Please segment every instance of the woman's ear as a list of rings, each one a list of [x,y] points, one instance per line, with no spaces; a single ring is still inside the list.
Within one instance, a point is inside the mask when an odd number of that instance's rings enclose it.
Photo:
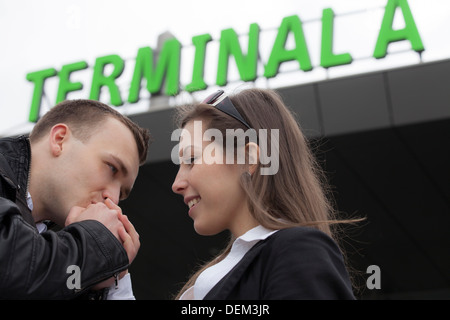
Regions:
[[[49,138],[50,148],[52,155],[56,157],[60,155],[62,153],[63,149],[63,144],[67,141],[69,134],[70,136],[70,131],[67,125],[65,124],[56,124],[51,128]]]
[[[256,143],[252,142],[250,142],[246,144],[245,149],[246,153],[248,156],[248,162],[249,168],[248,170],[251,176],[255,172],[259,164],[259,157],[260,151],[259,147]]]

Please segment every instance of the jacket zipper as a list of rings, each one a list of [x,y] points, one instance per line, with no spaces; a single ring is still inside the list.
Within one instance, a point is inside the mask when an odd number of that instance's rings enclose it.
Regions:
[[[31,173],[30,171],[31,167],[32,156],[31,149],[31,143],[29,139],[30,138],[26,138],[26,144],[28,149],[29,157],[29,161],[27,171],[28,175],[27,176],[27,184],[25,192],[25,196],[27,197],[28,196],[28,192],[30,183]]]
[[[110,277],[99,279],[101,280],[96,280],[84,286],[83,288],[73,290],[77,293],[77,294],[85,291],[89,288],[101,282],[110,278],[112,276],[108,276]],[[119,278],[120,272],[121,272],[127,269],[130,266],[125,266],[127,267],[123,267],[117,271],[113,274],[115,285],[115,289],[118,289],[119,287]]]
[[[119,287],[119,274],[117,271],[114,275],[115,283],[115,289],[118,289]]]

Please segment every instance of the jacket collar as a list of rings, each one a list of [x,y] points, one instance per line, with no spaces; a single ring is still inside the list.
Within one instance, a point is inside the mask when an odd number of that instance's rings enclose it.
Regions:
[[[15,190],[15,199],[13,199],[21,208],[22,214],[25,220],[34,225],[34,221],[31,216],[31,212],[28,207],[26,199],[31,161],[31,149],[29,140],[27,135],[23,135],[18,137],[9,137],[0,139],[0,175],[2,175],[9,184],[11,188]]]
[[[31,161],[31,148],[28,136],[23,135],[18,137],[13,137],[0,139],[0,153],[4,158],[8,164],[8,166],[3,166],[2,168],[8,176],[16,185],[21,195],[25,197],[28,185],[29,172]]]

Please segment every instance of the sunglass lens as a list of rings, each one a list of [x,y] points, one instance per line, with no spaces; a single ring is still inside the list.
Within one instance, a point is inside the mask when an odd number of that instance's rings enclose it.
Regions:
[[[222,90],[218,90],[218,91],[210,95],[205,99],[204,99],[202,103],[208,104],[212,104],[225,92]]]

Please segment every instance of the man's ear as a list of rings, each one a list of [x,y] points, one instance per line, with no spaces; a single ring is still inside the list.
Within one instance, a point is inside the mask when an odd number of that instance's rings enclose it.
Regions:
[[[70,131],[69,127],[65,124],[56,124],[51,128],[50,133],[49,141],[50,145],[50,149],[53,156],[57,157],[58,156],[62,153],[63,149],[63,145],[68,139],[70,135]]]
[[[250,142],[246,144],[245,149],[246,153],[248,156],[249,171],[250,175],[254,175],[253,174],[256,170],[259,164],[259,157],[260,151],[259,147],[256,143],[252,142]]]

